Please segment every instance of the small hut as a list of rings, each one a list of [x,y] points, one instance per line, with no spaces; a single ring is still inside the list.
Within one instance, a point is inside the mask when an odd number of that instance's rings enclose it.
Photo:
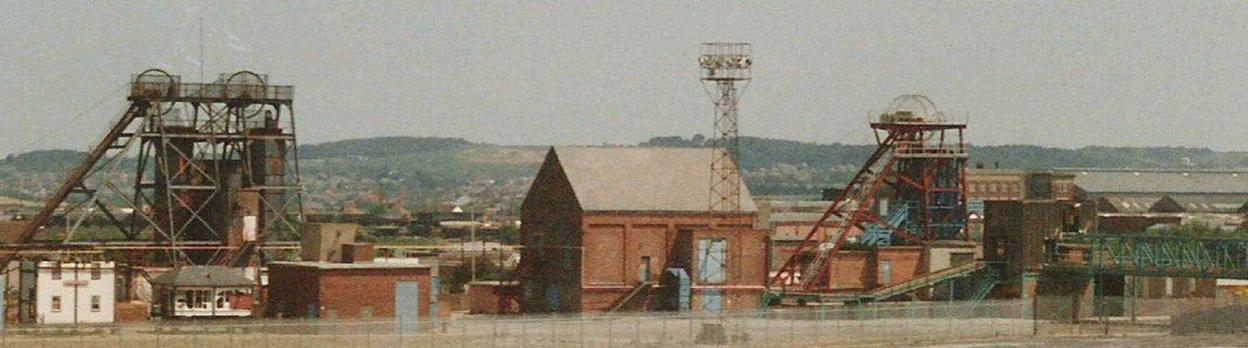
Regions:
[[[151,282],[154,288],[156,307],[159,315],[167,318],[204,317],[244,317],[252,315],[256,282],[244,276],[241,269],[221,266],[183,266],[155,277]]]

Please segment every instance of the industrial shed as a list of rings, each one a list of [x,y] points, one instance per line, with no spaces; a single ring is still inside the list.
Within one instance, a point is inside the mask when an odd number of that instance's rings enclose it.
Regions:
[[[618,310],[689,309],[711,311],[757,307],[765,287],[767,244],[767,231],[754,229],[757,208],[743,184],[740,213],[709,212],[712,149],[696,148],[553,147],[548,153],[521,208],[523,252],[519,275],[522,309],[527,312],[584,312]]]
[[[341,263],[303,261],[299,262],[274,262],[269,264],[269,290],[268,307],[272,316],[314,318],[364,318],[406,316],[414,313],[396,313],[400,310],[414,310],[416,316],[428,317],[437,313],[434,305],[437,301],[437,269],[430,265],[406,262],[379,262]]]

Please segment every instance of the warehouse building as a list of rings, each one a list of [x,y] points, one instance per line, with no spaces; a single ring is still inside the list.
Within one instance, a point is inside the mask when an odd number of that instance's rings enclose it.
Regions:
[[[1107,233],[1137,233],[1158,224],[1198,223],[1227,230],[1233,230],[1244,223],[1244,214],[1248,213],[1248,171],[1221,170],[1117,169],[1060,169],[1057,171],[1073,175],[1081,200],[1096,202],[1098,230]]]
[[[743,184],[740,213],[709,213],[711,173],[708,163],[713,156],[710,148],[553,147],[548,153],[521,208],[523,250],[519,272],[521,304],[525,312],[585,312],[619,310],[687,309],[710,311],[757,307],[765,286],[767,255],[767,231],[754,229],[757,208]]]

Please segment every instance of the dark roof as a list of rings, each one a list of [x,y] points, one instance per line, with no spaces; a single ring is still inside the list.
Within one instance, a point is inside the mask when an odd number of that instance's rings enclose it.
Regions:
[[[1156,212],[1213,213],[1235,213],[1239,211],[1241,207],[1248,203],[1248,195],[1240,194],[1175,194],[1165,196],[1154,205],[1150,210]]]
[[[183,266],[160,275],[150,281],[154,285],[177,287],[250,287],[256,285],[255,281],[244,277],[241,269],[218,266]]]
[[[1102,169],[1062,169],[1061,171],[1075,174],[1075,183],[1083,191],[1094,194],[1105,193],[1153,193],[1160,194],[1185,193],[1248,194],[1248,171],[1168,170]]]
[[[433,265],[407,262],[376,262],[354,263],[340,263],[312,261],[302,261],[294,262],[282,261],[269,263],[270,266],[283,266],[313,268],[320,270],[340,270],[363,269],[432,269]]]
[[[1158,196],[1140,195],[1106,195],[1099,198],[1099,205],[1098,210],[1102,212],[1132,214],[1140,214],[1149,212],[1152,207],[1162,198]]]
[[[583,147],[561,146],[552,149],[571,185],[582,210],[587,211],[663,211],[704,212],[709,209],[710,197],[712,149],[708,148],[605,147]],[[746,212],[756,212],[757,208],[747,188],[741,184],[741,211]]]

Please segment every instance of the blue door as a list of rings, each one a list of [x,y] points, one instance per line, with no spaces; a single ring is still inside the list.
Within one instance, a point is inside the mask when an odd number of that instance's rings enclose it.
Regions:
[[[702,292],[702,308],[704,312],[711,313],[717,313],[721,312],[723,308],[722,297],[720,290],[713,290],[709,289]]]
[[[418,284],[415,282],[397,282],[395,294],[395,316],[397,325],[396,329],[399,334],[410,333],[414,333],[418,330],[419,316],[420,293]]]
[[[556,285],[552,284],[548,284],[545,291],[546,298],[548,302],[548,308],[549,312],[554,313],[559,311],[559,291]]]

